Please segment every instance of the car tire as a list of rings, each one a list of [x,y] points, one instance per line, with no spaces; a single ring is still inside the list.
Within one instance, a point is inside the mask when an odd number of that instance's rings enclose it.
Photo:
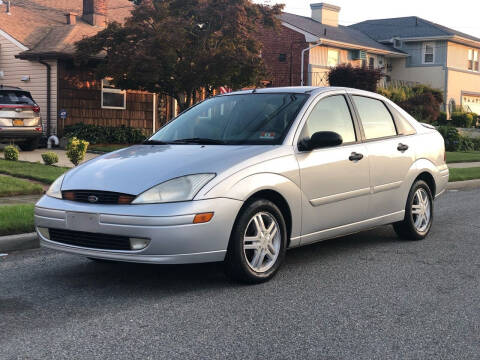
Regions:
[[[38,137],[33,139],[32,139],[19,144],[18,145],[22,151],[32,151],[38,148],[40,139]]]
[[[264,282],[270,279],[276,274],[284,259],[286,250],[287,238],[287,233],[285,221],[281,212],[277,206],[271,201],[264,199],[254,199],[243,206],[235,222],[231,235],[225,262],[225,270],[228,277],[234,280],[246,283],[252,284]]]
[[[408,196],[405,211],[405,217],[403,221],[395,223],[393,225],[394,230],[401,239],[415,241],[424,239],[428,234],[433,223],[434,207],[433,197],[430,188],[427,183],[422,180],[418,180],[412,186]]]

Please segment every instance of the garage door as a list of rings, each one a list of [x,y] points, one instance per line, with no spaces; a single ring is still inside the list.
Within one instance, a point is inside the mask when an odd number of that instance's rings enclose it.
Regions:
[[[480,95],[474,95],[464,94],[462,100],[462,105],[466,107],[468,106],[472,112],[479,114],[480,114]]]

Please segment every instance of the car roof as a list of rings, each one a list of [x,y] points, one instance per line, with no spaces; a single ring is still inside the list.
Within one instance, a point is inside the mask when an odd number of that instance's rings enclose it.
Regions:
[[[237,91],[229,93],[222,95],[236,95],[240,94],[263,93],[292,93],[315,94],[331,91],[338,90],[343,90],[351,92],[359,90],[345,87],[326,87],[304,86],[297,86],[295,87],[277,87],[261,88],[245,90]]]
[[[5,86],[1,84],[0,85],[0,90],[11,90],[20,91],[29,92],[29,91],[22,89],[18,87],[10,86]]]

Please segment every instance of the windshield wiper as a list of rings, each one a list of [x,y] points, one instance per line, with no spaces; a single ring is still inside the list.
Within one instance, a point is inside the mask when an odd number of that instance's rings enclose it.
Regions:
[[[147,140],[142,143],[142,144],[147,145],[162,145],[171,144],[166,142],[155,140]]]
[[[226,143],[225,142],[220,140],[205,138],[186,138],[184,139],[180,139],[173,141],[173,143],[180,144],[184,143],[187,144],[191,143],[194,144],[217,144],[221,145]]]

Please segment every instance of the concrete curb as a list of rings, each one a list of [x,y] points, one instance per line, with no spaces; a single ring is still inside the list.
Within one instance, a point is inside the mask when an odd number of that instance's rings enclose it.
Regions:
[[[468,189],[472,189],[479,188],[480,186],[480,179],[476,179],[472,180],[454,182],[449,182],[447,185],[447,190],[451,190]]]
[[[13,235],[4,236],[0,237],[0,252],[14,251],[31,249],[36,248],[40,246],[39,240],[37,235],[34,231],[33,233],[27,233],[23,234]]]

